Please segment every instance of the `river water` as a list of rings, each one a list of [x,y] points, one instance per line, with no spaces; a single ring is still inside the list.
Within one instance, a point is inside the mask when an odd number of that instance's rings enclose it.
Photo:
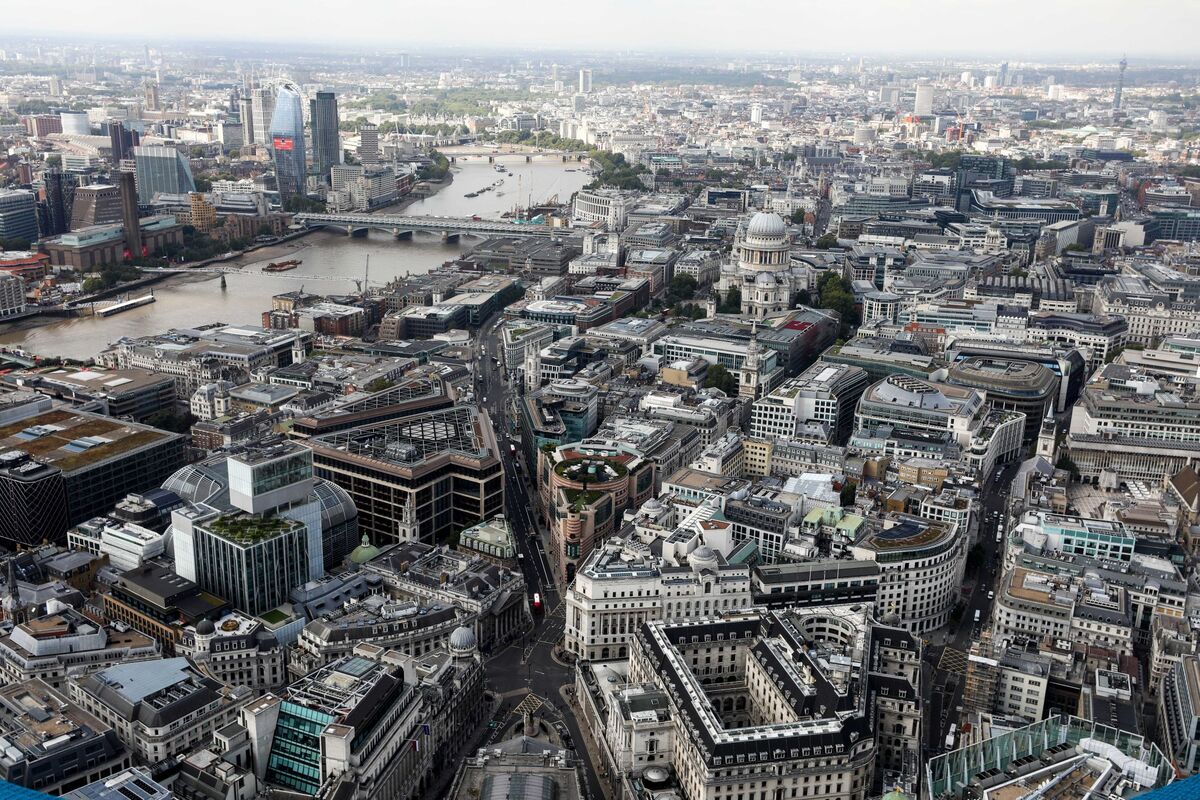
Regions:
[[[408,274],[421,274],[461,254],[479,240],[466,238],[460,243],[442,243],[439,235],[416,233],[411,240],[396,241],[386,232],[371,231],[366,238],[350,238],[341,233],[318,231],[291,243],[286,250],[274,247],[225,264],[244,267],[245,273],[226,274],[226,289],[220,289],[219,276],[192,275],[158,284],[153,287],[157,302],[106,318],[90,317],[64,319],[38,326],[0,327],[0,344],[20,347],[36,354],[88,359],[121,337],[146,335],[175,328],[218,322],[248,325],[261,323],[261,313],[270,309],[271,295],[304,287],[306,291],[327,295],[357,291],[352,279],[362,279],[369,259],[370,283],[375,284]],[[499,156],[499,163],[513,173],[509,177],[495,170],[484,155],[457,159],[453,181],[433,196],[411,203],[399,214],[496,217],[519,203],[542,202],[556,195],[562,203],[591,179],[578,162],[563,163],[555,159],[524,161],[524,156]],[[303,261],[296,270],[266,275],[260,269],[269,261],[295,257]],[[464,197],[502,179],[502,185],[475,198]]]

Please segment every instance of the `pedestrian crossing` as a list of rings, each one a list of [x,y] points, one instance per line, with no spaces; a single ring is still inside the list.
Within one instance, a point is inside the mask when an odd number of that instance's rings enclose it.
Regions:
[[[533,714],[545,704],[544,700],[534,693],[530,692],[517,706],[513,711],[513,714],[519,717],[523,717],[525,713]]]

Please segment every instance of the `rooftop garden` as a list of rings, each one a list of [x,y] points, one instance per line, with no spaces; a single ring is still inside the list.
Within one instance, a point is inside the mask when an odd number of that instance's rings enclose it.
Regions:
[[[277,517],[267,517],[246,514],[222,515],[206,526],[214,533],[232,542],[245,545],[254,544],[273,538],[300,524],[294,520]]]
[[[628,469],[618,461],[595,457],[588,457],[565,460],[555,465],[555,472],[561,477],[582,483],[590,481],[597,482],[606,482],[624,477],[628,474]]]
[[[598,501],[603,496],[603,492],[597,490],[579,489],[570,489],[564,488],[562,491],[564,497],[570,505],[572,511],[578,512]]]
[[[278,625],[283,623],[289,618],[285,613],[278,609],[273,609],[259,616],[262,620],[270,625]]]

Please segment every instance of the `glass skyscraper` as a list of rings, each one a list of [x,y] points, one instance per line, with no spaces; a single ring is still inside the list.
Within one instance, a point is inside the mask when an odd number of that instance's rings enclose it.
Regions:
[[[275,106],[271,121],[271,145],[274,156],[276,177],[281,200],[285,205],[292,196],[305,194],[306,164],[301,93],[299,88],[290,81],[278,86]]]
[[[156,193],[181,194],[195,191],[195,184],[187,159],[173,146],[150,145],[133,147],[136,168],[137,194],[141,204],[149,204]]]
[[[314,150],[313,159],[315,170],[322,180],[329,181],[331,166],[341,163],[341,150],[338,126],[338,117],[336,95],[332,92],[317,92],[314,99],[310,100],[310,122],[312,129],[312,138]]]

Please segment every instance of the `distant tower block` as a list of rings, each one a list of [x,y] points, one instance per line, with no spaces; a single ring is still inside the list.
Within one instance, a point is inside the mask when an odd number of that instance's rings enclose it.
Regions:
[[[1121,110],[1124,77],[1125,72],[1127,68],[1127,59],[1123,56],[1119,63],[1119,74],[1113,98],[1113,102],[1112,106],[1113,110]]]

